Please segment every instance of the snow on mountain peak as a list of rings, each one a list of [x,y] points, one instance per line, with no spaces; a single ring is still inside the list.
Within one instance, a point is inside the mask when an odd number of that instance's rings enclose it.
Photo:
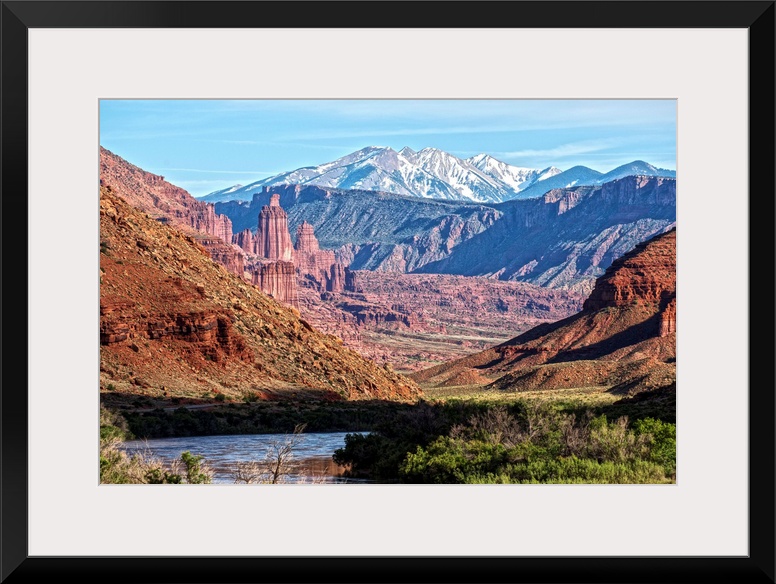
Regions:
[[[553,166],[542,169],[527,168],[509,165],[484,152],[463,160],[439,148],[427,147],[417,151],[405,146],[398,152],[389,147],[379,146],[368,146],[333,161],[316,166],[306,167],[283,173],[242,186],[238,185],[214,192],[204,197],[204,201],[249,200],[264,187],[281,184],[308,184],[328,188],[372,190],[417,197],[485,203],[496,203],[512,199],[541,196],[548,190],[574,185],[593,185],[631,174],[644,174],[656,176],[675,176],[675,172],[657,168],[642,161],[635,161],[604,174],[583,166],[576,166],[564,172]]]

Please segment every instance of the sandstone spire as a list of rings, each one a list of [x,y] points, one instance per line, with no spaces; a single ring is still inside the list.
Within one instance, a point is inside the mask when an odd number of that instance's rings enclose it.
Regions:
[[[289,231],[287,214],[280,205],[280,194],[272,194],[269,205],[263,207],[258,218],[258,227],[256,237],[256,254],[271,260],[293,261],[293,247]]]
[[[237,245],[241,248],[246,252],[250,253],[254,253],[255,248],[255,244],[253,235],[250,229],[246,229],[233,235],[232,242]]]
[[[320,289],[332,292],[342,292],[345,287],[345,266],[336,262],[334,250],[321,250],[312,225],[304,221],[297,229],[294,258],[299,273],[303,278],[307,276],[312,278]],[[309,278],[305,281],[309,282]]]
[[[295,246],[295,250],[302,252],[309,253],[314,252],[319,250],[319,243],[314,233],[314,229],[312,225],[306,221],[303,221],[297,229],[297,236]]]

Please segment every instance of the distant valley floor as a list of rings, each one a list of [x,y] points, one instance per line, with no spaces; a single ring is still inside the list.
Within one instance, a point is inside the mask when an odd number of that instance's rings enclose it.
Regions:
[[[299,303],[301,316],[317,329],[342,337],[345,345],[382,365],[387,363],[399,372],[411,372],[476,352],[505,341],[541,323],[558,321],[581,310],[585,296],[573,292],[543,288],[526,283],[442,274],[405,274],[365,271],[356,271],[357,291],[338,294],[321,293],[311,288],[299,287]]]

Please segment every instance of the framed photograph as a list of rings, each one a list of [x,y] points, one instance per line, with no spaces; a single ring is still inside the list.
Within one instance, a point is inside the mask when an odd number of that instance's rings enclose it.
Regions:
[[[501,582],[774,582],[774,1],[349,3],[241,2],[74,2],[2,1],[2,169],[7,314],[26,313],[26,324],[6,324],[6,378],[2,390],[2,537],[0,579],[10,583],[72,578],[82,582]],[[239,458],[262,448],[265,458]]]

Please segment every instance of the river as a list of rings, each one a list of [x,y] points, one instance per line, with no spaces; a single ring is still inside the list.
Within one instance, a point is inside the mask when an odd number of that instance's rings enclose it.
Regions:
[[[298,483],[343,483],[364,482],[343,477],[344,468],[335,464],[331,457],[335,450],[345,445],[345,432],[327,432],[329,433],[277,434],[226,435],[152,439],[127,441],[121,444],[121,448],[129,453],[141,453],[162,459],[166,463],[179,459],[184,451],[204,456],[204,460],[214,471],[213,483],[226,484],[235,484],[235,471],[240,463],[263,460],[268,452],[274,454],[290,440],[294,440],[288,462],[288,472],[283,474],[283,482]]]

